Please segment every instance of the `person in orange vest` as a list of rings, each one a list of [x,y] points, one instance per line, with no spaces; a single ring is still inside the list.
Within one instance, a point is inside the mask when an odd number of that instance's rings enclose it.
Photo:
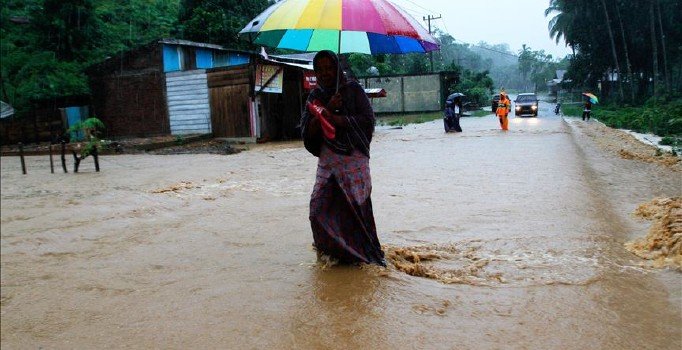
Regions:
[[[500,98],[496,112],[497,117],[498,116],[502,130],[508,130],[508,115],[511,107],[511,103],[505,91],[500,92]]]

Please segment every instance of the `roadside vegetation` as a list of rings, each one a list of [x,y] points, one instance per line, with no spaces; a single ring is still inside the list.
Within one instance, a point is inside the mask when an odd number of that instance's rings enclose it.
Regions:
[[[562,86],[566,90],[577,92],[589,91],[599,95],[599,104],[593,105],[592,116],[611,127],[627,129],[642,133],[651,133],[663,137],[662,143],[679,147],[682,134],[682,54],[682,44],[682,2],[673,0],[629,1],[603,0],[599,2],[583,0],[552,0],[544,14],[550,18],[549,33],[559,43],[562,39],[574,52],[569,58],[569,67],[563,79],[570,81]],[[562,105],[563,114],[578,116],[582,114],[582,105]]]
[[[671,99],[661,98],[657,99],[651,98],[642,106],[627,106],[623,107],[614,104],[593,106],[591,116],[610,127],[631,130],[640,133],[648,133],[657,135],[662,137],[660,144],[671,146],[678,154],[682,148],[682,106],[682,98]],[[582,115],[583,107],[579,104],[562,105],[562,111],[565,115],[578,117]]]

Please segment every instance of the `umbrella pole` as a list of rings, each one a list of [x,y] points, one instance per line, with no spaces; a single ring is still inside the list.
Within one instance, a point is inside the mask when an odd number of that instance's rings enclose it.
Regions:
[[[335,92],[338,93],[340,81],[340,75],[342,74],[341,65],[341,60],[340,55],[341,55],[340,51],[341,41],[341,30],[339,30],[338,35],[338,39],[337,60],[337,71],[336,88]]]

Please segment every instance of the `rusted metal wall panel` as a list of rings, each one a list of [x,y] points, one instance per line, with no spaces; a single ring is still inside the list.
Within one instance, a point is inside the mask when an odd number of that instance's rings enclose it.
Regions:
[[[92,115],[101,119],[106,125],[106,137],[125,137],[140,136],[138,137],[169,134],[170,130],[168,124],[167,109],[163,88],[163,74],[157,70],[145,74],[131,75],[111,75],[92,80],[92,85],[98,87],[93,90],[93,107]]]
[[[211,133],[211,124],[207,75],[205,69],[191,71],[168,73],[166,76],[166,92],[171,134],[176,135],[204,133]]]
[[[96,116],[106,124],[105,137],[110,138],[141,136],[168,135],[170,131],[165,95],[163,67],[161,45],[155,44],[146,46],[119,56],[114,57],[95,67],[89,71],[92,100],[92,106],[91,115]]]

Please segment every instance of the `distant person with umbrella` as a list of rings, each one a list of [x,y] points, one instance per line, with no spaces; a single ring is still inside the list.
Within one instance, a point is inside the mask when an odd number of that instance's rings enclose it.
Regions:
[[[375,122],[373,109],[362,87],[356,81],[347,81],[343,75],[337,77],[339,61],[337,55],[331,51],[324,50],[317,53],[313,61],[318,86],[309,96],[300,124],[305,148],[318,158],[316,181],[311,196],[309,217],[313,234],[314,244],[319,256],[327,256],[341,263],[370,263],[385,266],[384,255],[379,242],[374,221],[371,197],[372,188],[369,168],[370,146]]]
[[[500,92],[500,98],[496,112],[496,114],[499,119],[500,125],[503,131],[508,131],[508,117],[509,111],[511,107],[511,103],[505,91],[504,90]]]
[[[584,108],[582,116],[582,120],[585,121],[589,121],[591,113],[592,105],[594,103],[598,103],[598,99],[594,94],[590,93],[585,93],[581,94],[586,98],[586,100],[584,104]]]
[[[462,106],[462,98],[464,95],[460,93],[454,93],[449,96],[446,100],[446,105],[444,113],[444,119],[445,133],[453,131],[458,132],[462,132],[459,120],[462,114],[463,109]]]

